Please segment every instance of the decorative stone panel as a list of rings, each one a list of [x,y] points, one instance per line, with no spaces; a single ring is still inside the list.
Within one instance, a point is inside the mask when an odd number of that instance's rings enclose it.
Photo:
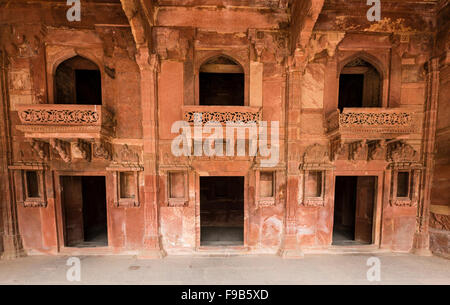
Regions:
[[[23,105],[17,106],[18,114],[21,124],[17,126],[17,129],[25,133],[25,137],[38,138],[100,138],[103,136],[113,136],[115,124],[114,119],[112,114],[102,106],[92,105],[72,105],[50,104],[38,104],[34,105]]]
[[[184,120],[189,123],[194,123],[195,119],[195,113],[201,115],[202,124],[212,121],[219,122],[224,124],[227,122],[241,122],[246,123],[253,122],[258,123],[261,119],[262,116],[260,107],[231,106],[185,106],[183,108],[184,116]]]
[[[332,113],[326,117],[326,126],[328,137],[334,137],[339,136],[343,139],[391,139],[401,135],[413,133],[419,133],[421,129],[420,125],[421,119],[421,114],[403,109],[373,108],[345,108],[341,114],[339,110]]]

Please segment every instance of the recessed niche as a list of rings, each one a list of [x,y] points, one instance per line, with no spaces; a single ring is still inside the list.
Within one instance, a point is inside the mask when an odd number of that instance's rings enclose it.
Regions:
[[[169,173],[169,197],[172,198],[184,198],[185,196],[185,174],[182,172],[173,172]]]
[[[135,176],[134,172],[120,172],[120,198],[134,199],[136,196],[136,185]]]
[[[26,193],[28,198],[38,198],[40,197],[39,184],[39,179],[38,175],[36,171],[26,171]]]
[[[268,172],[262,171],[260,174],[260,197],[273,197],[274,195],[274,172]]]
[[[409,197],[409,186],[410,176],[409,172],[398,172],[397,179],[397,197]]]
[[[309,171],[307,175],[306,176],[306,183],[305,187],[306,197],[321,197],[322,195],[323,183],[323,175],[322,171]]]

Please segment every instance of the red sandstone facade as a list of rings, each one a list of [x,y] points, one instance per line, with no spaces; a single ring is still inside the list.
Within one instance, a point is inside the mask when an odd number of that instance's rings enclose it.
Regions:
[[[67,254],[111,253],[158,257],[168,254],[191,254],[225,250],[240,253],[277,253],[286,257],[300,257],[305,253],[335,249],[333,230],[349,221],[353,226],[354,240],[364,242],[354,248],[449,255],[450,225],[450,112],[449,100],[450,50],[448,1],[382,1],[381,22],[368,22],[366,1],[320,0],[232,0],[182,1],[82,0],[81,21],[68,22],[66,1],[35,1],[8,1],[0,3],[1,75],[1,135],[0,160],[1,226],[0,251],[6,259],[26,253]],[[204,123],[212,117],[222,122],[239,117],[249,117],[258,121],[279,122],[279,159],[275,167],[261,167],[261,156],[209,157],[205,156],[175,157],[171,151],[171,142],[177,135],[170,131],[174,121],[190,121],[194,112],[205,113]],[[203,204],[215,182],[238,196],[241,214],[226,214],[243,229],[240,245],[217,246],[202,245]],[[202,74],[212,73],[242,74],[240,105],[204,105]],[[104,222],[107,234],[103,246],[83,244],[83,235],[99,222]],[[359,105],[342,104],[341,100],[352,100],[352,90],[346,95],[344,87],[359,83],[362,91]],[[241,177],[242,189],[231,187],[226,178],[205,185],[206,177]],[[87,216],[80,211],[80,204],[104,202],[104,212],[93,211]],[[345,202],[349,193],[354,193],[354,212],[347,221]],[[79,87],[87,80],[93,80],[100,79],[98,88],[87,81],[88,89]],[[207,219],[221,227],[221,215]],[[212,201],[220,197],[220,189],[215,189]]]

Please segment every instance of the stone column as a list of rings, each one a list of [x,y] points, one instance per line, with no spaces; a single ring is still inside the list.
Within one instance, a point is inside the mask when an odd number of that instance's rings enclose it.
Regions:
[[[301,63],[305,62],[305,58],[299,54],[295,54],[298,55],[290,59],[290,64],[288,65],[287,84],[286,127],[287,125],[286,135],[287,139],[286,143],[287,155],[287,188],[285,214],[285,224],[283,240],[279,253],[282,257],[289,258],[300,258],[304,256],[297,239],[297,223],[296,219],[297,215],[299,184],[299,166],[300,160],[298,154],[298,142],[300,139],[300,133],[301,89],[302,67]]]
[[[149,49],[145,47],[141,47],[138,51],[136,59],[140,69],[141,80],[140,78],[142,112],[143,136],[144,186],[144,201],[143,199],[145,232],[144,239],[144,248],[140,255],[143,258],[161,258],[165,256],[165,252],[162,248],[160,241],[159,228],[159,216],[157,178],[157,151],[158,143],[157,120],[157,76],[159,65],[159,60],[156,54],[150,54]]]
[[[425,169],[422,174],[421,181],[422,194],[418,206],[416,232],[415,232],[412,252],[421,255],[431,255],[429,248],[429,218],[431,199],[431,192],[434,168],[434,161],[435,141],[437,114],[439,87],[439,58],[433,58],[427,62],[427,92],[424,113],[425,117],[423,135],[422,159]]]
[[[0,50],[0,139],[0,204],[2,215],[2,221],[0,222],[3,226],[1,232],[2,236],[2,246],[3,252],[1,256],[4,259],[13,259],[21,256],[25,256],[25,252],[23,248],[18,226],[16,201],[13,195],[14,186],[12,174],[8,169],[12,159],[12,153],[9,112],[7,77],[7,63],[6,54]]]

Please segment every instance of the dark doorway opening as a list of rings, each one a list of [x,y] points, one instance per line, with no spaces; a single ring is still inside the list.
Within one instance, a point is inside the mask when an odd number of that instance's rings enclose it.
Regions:
[[[373,222],[377,177],[367,176],[336,176],[334,211],[333,238],[333,245],[360,245],[373,243]]]
[[[200,244],[203,246],[236,246],[243,245],[244,241],[244,177],[200,177]]]
[[[76,96],[76,104],[93,105],[101,105],[101,78],[100,71],[96,70],[75,70]]]
[[[102,247],[108,245],[107,224],[106,191],[105,176],[61,176],[62,194],[62,202],[64,217],[64,242],[66,247]]]
[[[342,70],[339,79],[339,94],[338,109],[342,112],[344,108],[378,107],[381,107],[381,78],[377,69],[369,63],[359,58],[357,58],[345,65],[345,66]]]
[[[55,72],[55,104],[71,104],[94,105],[102,105],[101,80],[101,74],[97,65],[91,61],[80,56],[76,56],[61,63],[57,68]]]
[[[206,62],[200,67],[199,80],[199,105],[224,106],[244,106],[245,75],[241,66],[236,62],[230,58],[224,56],[220,56],[211,59]]]
[[[363,97],[364,75],[362,74],[344,74],[340,76],[339,83],[339,108],[342,113],[343,108],[347,107],[352,108],[356,108],[363,107]]]

